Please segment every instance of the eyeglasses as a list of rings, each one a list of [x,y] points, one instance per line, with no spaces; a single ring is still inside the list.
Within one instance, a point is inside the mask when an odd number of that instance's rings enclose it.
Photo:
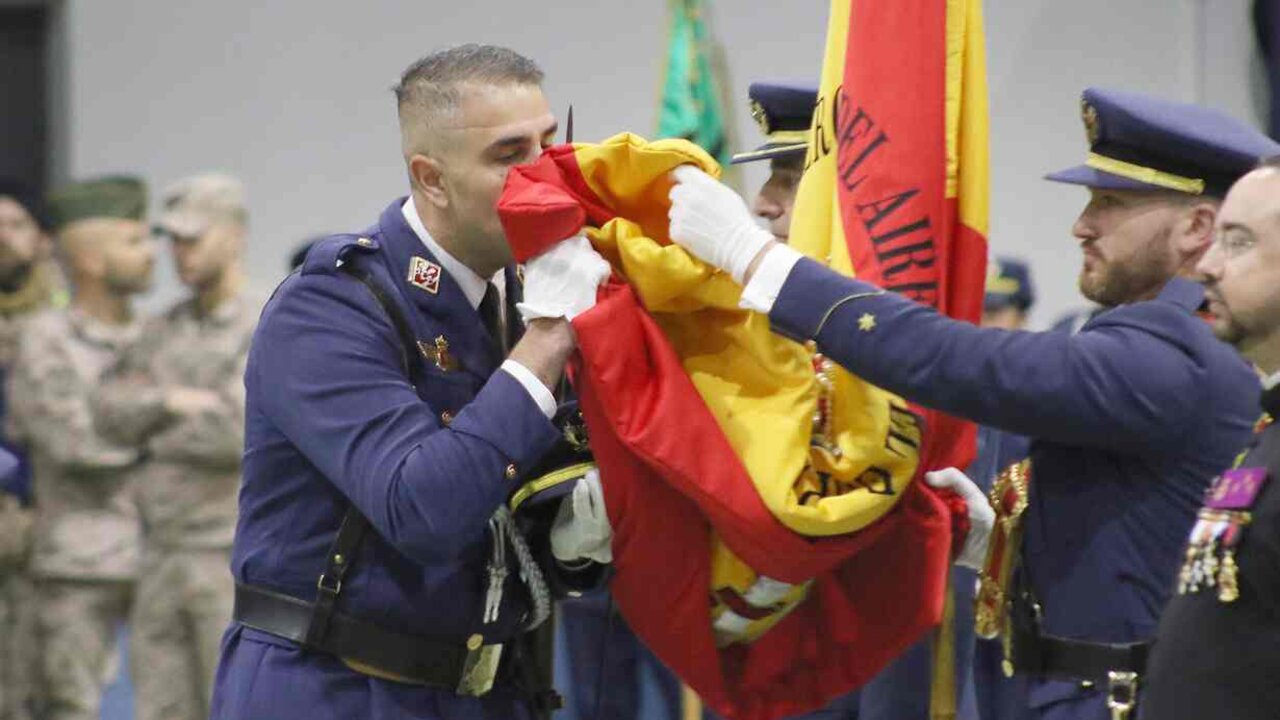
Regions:
[[[1257,242],[1256,236],[1246,231],[1237,229],[1230,229],[1217,232],[1215,237],[1214,242],[1228,258],[1234,258],[1244,254],[1253,248]]]

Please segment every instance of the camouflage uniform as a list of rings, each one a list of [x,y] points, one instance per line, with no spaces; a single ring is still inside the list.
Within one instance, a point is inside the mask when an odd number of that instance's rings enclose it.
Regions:
[[[200,720],[208,717],[210,692],[222,636],[231,618],[234,589],[229,556],[235,528],[244,430],[244,364],[260,305],[244,296],[227,301],[207,316],[200,316],[194,300],[184,302],[147,324],[142,341],[127,352],[97,393],[95,404],[99,426],[115,441],[146,447],[148,458],[134,476],[144,528],[142,568],[132,623],[131,662],[136,690],[137,717],[141,720]],[[166,408],[165,395],[178,386],[217,392],[220,403],[192,417],[175,417]]]
[[[27,569],[34,512],[20,501],[19,495],[0,490],[0,720],[32,720],[39,705],[38,678],[40,655],[36,637],[36,601],[33,583]],[[50,261],[37,266],[27,282],[13,293],[0,293],[0,379],[10,374],[16,358],[19,335],[26,322],[33,314],[54,304],[65,305],[65,290],[60,275]],[[7,408],[0,398],[0,419]]]
[[[22,335],[14,368],[8,382],[11,438],[27,446],[32,464],[36,519],[30,570],[36,581],[38,625],[44,653],[43,672],[51,720],[78,718],[96,720],[108,662],[114,651],[116,627],[128,617],[140,553],[140,527],[130,481],[140,455],[136,449],[111,443],[95,431],[88,397],[125,346],[137,340],[141,323],[111,327],[70,309],[46,311],[32,317]]]

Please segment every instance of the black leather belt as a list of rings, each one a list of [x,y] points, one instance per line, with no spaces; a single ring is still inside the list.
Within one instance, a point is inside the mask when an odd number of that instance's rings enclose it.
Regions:
[[[385,679],[400,680],[455,692],[462,680],[469,650],[463,642],[396,633],[335,611],[329,616],[327,631],[314,643],[305,642],[315,607],[313,603],[261,588],[237,584],[235,595],[234,620],[248,627],[289,640],[301,646],[335,656],[354,668]],[[509,663],[501,662],[499,676]]]
[[[1105,686],[1112,672],[1131,672],[1143,677],[1151,646],[1150,642],[1115,644],[1090,642],[1044,635],[1024,641],[1036,643],[1039,659],[1039,674],[1067,679],[1086,680]],[[1034,673],[1037,668],[1027,668]]]
[[[1103,643],[1045,635],[1040,629],[1037,609],[1027,600],[1020,598],[1013,603],[1013,664],[1017,671],[1062,679],[1090,681],[1105,686],[1112,681],[1112,673],[1132,673],[1138,676],[1144,675],[1148,656],[1152,645],[1150,641],[1127,643]]]

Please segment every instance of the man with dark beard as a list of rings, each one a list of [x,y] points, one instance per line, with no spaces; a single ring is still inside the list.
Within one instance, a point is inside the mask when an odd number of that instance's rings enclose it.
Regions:
[[[28,720],[33,717],[36,685],[34,677],[39,655],[35,644],[34,601],[30,578],[25,571],[31,523],[29,471],[24,460],[6,437],[0,437],[0,448],[19,455],[19,464],[0,481],[0,720]],[[50,261],[51,245],[43,203],[35,191],[18,180],[0,179],[0,388],[13,365],[19,332],[28,317],[60,300],[63,293],[60,277]],[[0,389],[0,419],[5,416],[6,402]]]
[[[1280,410],[1280,158],[1274,158],[1239,181],[1229,193],[1220,212],[1216,241],[1199,265],[1215,335],[1234,346],[1265,375],[1262,404],[1267,416],[1259,423],[1252,447],[1214,482],[1189,536],[1177,590],[1161,619],[1148,683],[1141,705],[1142,717],[1154,720],[1219,717],[1237,720],[1273,719],[1280,710],[1280,687],[1274,680],[1280,670],[1280,494],[1274,474],[1280,473],[1280,427],[1272,422]]]
[[[227,568],[234,533],[245,427],[244,376],[247,353],[262,302],[246,289],[243,255],[248,233],[248,214],[243,186],[236,178],[218,173],[205,173],[184,179],[166,192],[157,229],[169,237],[176,274],[191,294],[143,326],[142,336],[105,375],[93,399],[95,425],[107,439],[144,450],[146,459],[133,473],[134,492],[143,527],[142,554],[136,598],[131,617],[130,661],[136,691],[137,720],[202,720],[209,716],[209,698],[222,634],[232,614],[234,584]]]
[[[1089,89],[1083,95],[1083,117],[1091,147],[1085,164],[1050,175],[1048,180],[1088,186],[1091,199],[1072,228],[1085,257],[1079,284],[1086,297],[1108,307],[1073,335],[974,327],[806,259],[752,224],[750,214],[733,192],[691,167],[679,168],[672,198],[670,238],[745,283],[742,305],[768,314],[775,330],[798,340],[815,339],[819,351],[866,380],[916,402],[1033,438],[1019,580],[996,595],[991,607],[1013,609],[1004,636],[1012,650],[1012,670],[1032,676],[1026,705],[1034,718],[1128,718],[1156,620],[1173,587],[1180,549],[1208,481],[1245,444],[1258,413],[1256,377],[1232,350],[1216,340],[1196,312],[1205,299],[1202,287],[1187,279],[1211,243],[1219,201],[1231,183],[1280,146],[1252,128],[1205,108],[1116,91]],[[968,542],[959,562],[979,565],[983,552]],[[914,252],[885,237],[880,252]]]
[[[56,235],[56,250],[71,283],[72,297],[68,308],[38,313],[23,330],[8,385],[11,436],[30,452],[36,515],[30,571],[35,578],[44,685],[49,697],[46,718],[64,720],[98,718],[106,668],[114,648],[118,627],[129,615],[140,552],[140,526],[130,479],[142,454],[138,449],[113,443],[99,433],[92,421],[90,396],[105,371],[138,336],[142,326],[131,310],[132,296],[149,289],[154,259],[154,242],[145,219],[147,202],[144,183],[132,177],[107,177],[61,187],[50,199],[51,224]]]

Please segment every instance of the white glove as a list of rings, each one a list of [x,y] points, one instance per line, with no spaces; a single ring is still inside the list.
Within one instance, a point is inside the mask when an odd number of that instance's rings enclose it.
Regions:
[[[746,270],[759,252],[775,240],[769,231],[759,227],[745,202],[737,193],[694,166],[684,165],[672,171],[676,181],[669,194],[671,200],[669,235],[671,240],[705,262],[728,272],[738,283],[742,283]]]
[[[600,477],[598,470],[592,468],[576,485],[570,497],[561,501],[550,535],[552,555],[561,562],[570,563],[578,562],[585,558],[601,563],[611,563],[613,558],[611,549],[612,529],[607,516]]]
[[[980,570],[986,559],[987,547],[995,519],[995,514],[987,498],[973,481],[961,471],[955,468],[946,469],[925,473],[925,480],[932,487],[942,489],[950,488],[956,492],[966,503],[970,520],[970,528],[963,548],[955,564],[975,570]]]
[[[597,289],[608,277],[611,271],[610,265],[594,250],[585,236],[579,235],[563,241],[526,263],[523,301],[516,306],[525,322],[538,318],[563,318],[570,320],[593,307],[596,303]]]

